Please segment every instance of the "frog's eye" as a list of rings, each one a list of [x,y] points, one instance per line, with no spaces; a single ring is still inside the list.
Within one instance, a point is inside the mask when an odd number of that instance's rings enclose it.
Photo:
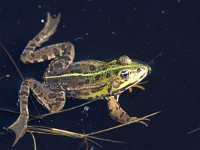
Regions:
[[[128,70],[122,70],[120,74],[120,75],[122,79],[125,79],[129,78],[130,73],[129,72]]]
[[[131,62],[131,60],[128,56],[124,55],[125,56],[121,56],[118,61],[120,63],[118,64],[125,65],[132,63]]]

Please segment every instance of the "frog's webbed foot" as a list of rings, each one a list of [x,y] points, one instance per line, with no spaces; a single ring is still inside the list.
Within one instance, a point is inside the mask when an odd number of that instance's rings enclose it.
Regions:
[[[108,102],[109,113],[110,117],[120,123],[126,123],[132,121],[137,120],[139,121],[135,121],[137,122],[146,125],[144,126],[148,126],[146,122],[144,121],[149,121],[149,119],[148,118],[144,118],[144,119],[138,120],[139,118],[135,117],[130,117],[120,106],[118,102],[118,97],[120,96],[112,96],[107,98]]]
[[[25,49],[29,50],[33,50],[37,47],[38,47],[43,43],[47,41],[48,41],[49,37],[51,37],[56,31],[58,24],[59,24],[61,15],[59,13],[58,16],[55,18],[51,17],[51,16],[48,12],[47,14],[47,22],[45,24],[44,28],[30,41],[27,45]]]
[[[7,128],[9,129],[13,131],[14,131],[15,135],[16,135],[15,140],[13,144],[13,147],[21,137],[25,134],[27,127],[27,123],[29,118],[28,105],[28,98],[30,91],[30,87],[29,80],[25,80],[24,82],[23,80],[19,93],[20,110],[20,115],[16,121],[9,127]]]
[[[14,146],[18,141],[21,137],[24,137],[22,136],[26,133],[28,118],[28,116],[26,115],[21,114],[17,120],[9,127],[8,128],[8,129],[13,131],[15,134],[15,140],[12,146]]]

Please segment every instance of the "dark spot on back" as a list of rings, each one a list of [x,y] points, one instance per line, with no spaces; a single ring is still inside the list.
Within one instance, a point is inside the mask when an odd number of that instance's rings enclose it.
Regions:
[[[75,73],[76,71],[77,70],[73,69],[68,72],[70,73]]]
[[[81,80],[81,81],[78,82],[79,87],[80,86],[84,84],[85,82]]]
[[[74,71],[77,73],[82,73],[82,69],[78,69]]]
[[[95,99],[99,99],[99,97],[100,96],[96,95]]]
[[[100,97],[105,98],[106,94],[103,94],[98,97]]]
[[[69,73],[82,73],[82,69],[81,69],[74,67],[73,66],[72,70],[69,70]]]
[[[111,76],[110,73],[107,73],[106,76],[108,78]]]
[[[96,67],[94,65],[90,65],[89,67],[91,71],[95,71],[96,69]]]
[[[95,88],[90,91],[93,93],[95,93],[102,89],[103,88]]]
[[[90,94],[90,93],[86,91],[87,92],[83,92],[82,95],[86,95],[85,96]]]
[[[61,63],[56,63],[55,66],[57,68],[62,68],[63,66],[63,64]]]
[[[74,91],[76,96],[81,95],[81,93],[78,89],[77,91]]]
[[[76,68],[80,67],[80,64],[74,64],[73,67]]]
[[[98,79],[99,81],[100,75],[96,75],[95,78],[96,82]]]
[[[106,70],[108,68],[106,66],[102,68],[102,70]]]
[[[90,79],[86,79],[85,82],[85,84],[89,84],[90,83]]]
[[[51,73],[52,72],[54,68],[51,64],[50,66],[47,70],[48,72],[48,69]]]

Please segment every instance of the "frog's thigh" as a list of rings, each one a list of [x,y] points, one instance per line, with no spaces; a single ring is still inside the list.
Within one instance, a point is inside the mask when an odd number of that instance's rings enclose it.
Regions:
[[[58,57],[62,57],[62,56],[66,58],[68,60],[66,61],[72,62],[74,57],[74,45],[72,43],[68,42],[62,42],[64,43],[60,43],[48,46],[45,47],[35,51],[26,49],[23,52],[21,56],[21,60],[25,63],[31,63],[42,62],[53,59],[54,58]]]
[[[126,123],[130,121],[132,121],[136,119],[136,117],[131,117],[122,109],[117,101],[117,99],[113,96],[107,98],[108,100],[109,115],[110,115],[112,119],[116,120],[118,122],[122,123]]]
[[[54,90],[51,90],[44,85],[37,81],[33,79],[28,79],[29,84],[30,88],[33,93],[33,95],[37,98],[39,103],[41,104],[51,112],[56,112],[60,110],[64,107],[66,99],[64,91],[55,92]]]

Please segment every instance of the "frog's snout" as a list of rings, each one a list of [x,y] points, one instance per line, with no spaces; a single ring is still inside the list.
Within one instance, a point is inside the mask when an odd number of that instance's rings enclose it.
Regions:
[[[151,72],[151,68],[148,66],[143,66],[141,67],[140,67],[136,70],[132,70],[133,73],[136,71],[141,74],[147,74]]]
[[[148,74],[150,74],[152,71],[151,67],[147,65],[146,66]]]

